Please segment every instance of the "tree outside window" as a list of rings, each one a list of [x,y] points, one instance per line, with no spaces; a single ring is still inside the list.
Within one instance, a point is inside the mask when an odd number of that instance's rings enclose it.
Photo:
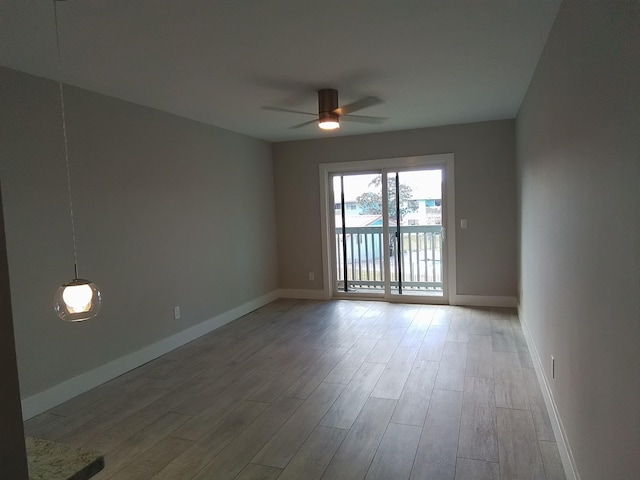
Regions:
[[[382,215],[382,198],[381,193],[373,192],[365,192],[356,198],[356,202],[359,207],[362,214],[369,215]],[[401,183],[399,186],[400,220],[407,214],[414,212],[418,210],[418,201],[412,199],[412,187]],[[388,197],[388,207],[390,222],[398,224],[396,204],[396,179],[395,175],[387,175]],[[382,175],[377,175],[368,185],[379,188],[382,181]]]

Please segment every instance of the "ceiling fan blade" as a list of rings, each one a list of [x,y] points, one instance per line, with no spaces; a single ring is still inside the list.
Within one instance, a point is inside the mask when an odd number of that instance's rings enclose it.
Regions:
[[[341,120],[354,122],[374,124],[380,124],[386,121],[386,117],[365,116],[357,115],[343,115],[339,117]]]
[[[317,118],[318,113],[312,113],[294,110],[277,107],[267,106],[262,106],[261,109],[265,110],[281,112],[290,113],[302,114],[316,116]]]
[[[338,108],[334,112],[340,115],[347,115],[353,112],[367,108],[379,104],[384,103],[382,100],[376,97],[366,97],[356,101]]]
[[[290,127],[291,129],[295,129],[299,128],[315,123],[316,123],[319,121],[316,119],[309,121]]]

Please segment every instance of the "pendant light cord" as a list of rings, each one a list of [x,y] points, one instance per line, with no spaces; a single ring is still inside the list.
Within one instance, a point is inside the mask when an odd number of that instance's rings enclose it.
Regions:
[[[58,27],[57,0],[53,0],[55,25],[56,40],[58,67],[58,78],[61,107],[62,127],[63,131],[65,160],[66,168],[69,205],[69,212],[71,225],[74,265],[74,278],[78,278],[77,256],[76,247],[76,237],[72,197],[71,178],[67,134],[64,96],[62,79],[63,75],[62,69],[60,47],[60,41]]]

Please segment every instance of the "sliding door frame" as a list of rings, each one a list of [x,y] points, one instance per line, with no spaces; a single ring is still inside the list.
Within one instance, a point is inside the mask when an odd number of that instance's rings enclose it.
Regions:
[[[443,204],[442,223],[444,237],[443,250],[445,261],[443,267],[443,296],[422,296],[384,295],[376,296],[371,294],[363,295],[361,298],[410,303],[448,303],[456,296],[455,209],[454,153],[441,154],[333,163],[319,164],[320,199],[322,239],[323,295],[324,299],[339,298],[359,298],[358,293],[342,294],[334,292],[332,286],[337,274],[335,265],[336,261],[332,246],[335,229],[334,204],[330,205],[332,186],[332,175],[371,173],[375,171],[386,171],[441,168],[443,174],[442,189]],[[390,279],[389,271],[385,271],[385,278]],[[382,182],[384,188],[387,182]]]

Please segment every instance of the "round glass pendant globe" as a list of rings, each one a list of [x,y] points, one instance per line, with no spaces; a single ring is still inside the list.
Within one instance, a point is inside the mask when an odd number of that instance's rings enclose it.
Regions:
[[[73,322],[83,321],[94,317],[99,313],[101,306],[101,294],[99,289],[93,282],[82,279],[75,279],[59,287],[54,297],[54,308],[59,317],[63,320]]]

